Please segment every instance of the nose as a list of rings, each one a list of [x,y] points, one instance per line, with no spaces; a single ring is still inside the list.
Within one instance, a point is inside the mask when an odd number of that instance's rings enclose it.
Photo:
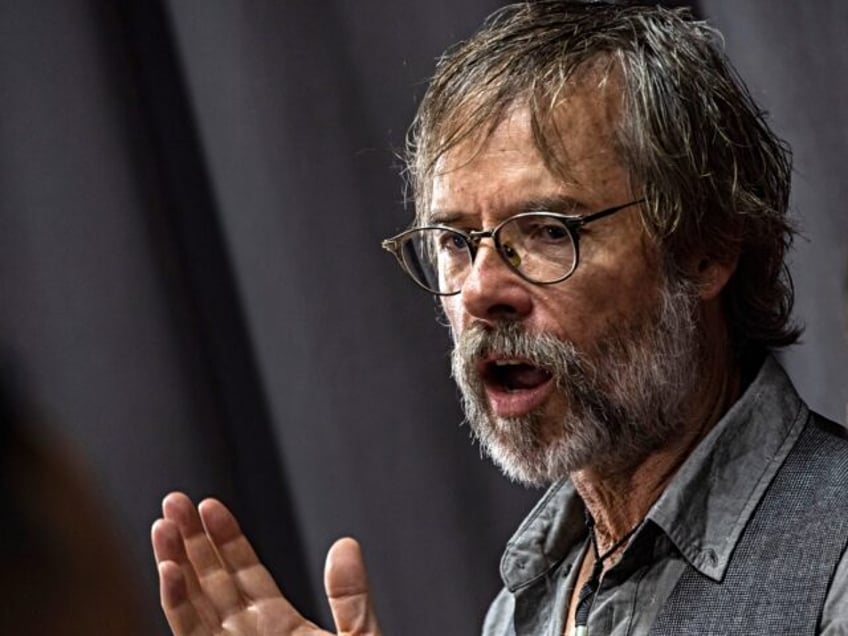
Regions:
[[[533,304],[528,282],[524,280],[505,263],[489,239],[480,243],[473,264],[461,290],[461,302],[466,312],[472,317],[485,322],[514,321],[522,320],[531,312]]]

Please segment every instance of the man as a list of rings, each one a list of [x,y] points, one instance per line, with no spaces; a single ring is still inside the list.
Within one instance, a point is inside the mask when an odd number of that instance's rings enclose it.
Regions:
[[[848,505],[848,444],[843,430],[809,411],[768,351],[793,343],[800,332],[789,321],[793,290],[782,262],[793,233],[787,219],[790,158],[719,51],[717,33],[680,12],[594,3],[534,2],[504,8],[472,38],[442,58],[411,130],[409,168],[418,211],[414,228],[384,242],[417,284],[440,297],[455,343],[452,364],[470,424],[486,451],[510,478],[531,484],[553,484],[509,543],[500,567],[505,586],[486,617],[485,634],[839,634],[848,632]],[[205,501],[197,511],[185,495],[169,495],[153,533],[166,615],[176,635],[323,633],[288,606],[230,515],[217,501]],[[333,546],[327,559],[326,590],[339,634],[379,634],[358,545],[346,538]]]

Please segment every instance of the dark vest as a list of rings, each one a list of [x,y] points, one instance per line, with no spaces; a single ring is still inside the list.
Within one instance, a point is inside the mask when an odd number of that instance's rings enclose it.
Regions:
[[[816,632],[831,579],[848,542],[848,443],[843,428],[812,414],[811,420],[773,480],[738,543],[722,581],[716,582],[687,567],[650,631],[650,636],[716,636],[720,635],[751,636],[812,635]]]

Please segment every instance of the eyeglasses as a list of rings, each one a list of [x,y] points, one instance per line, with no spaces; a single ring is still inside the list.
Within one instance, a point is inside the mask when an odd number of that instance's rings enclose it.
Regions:
[[[644,201],[640,199],[587,215],[573,216],[545,211],[521,213],[507,218],[490,230],[463,231],[442,225],[426,226],[410,229],[382,242],[382,247],[395,255],[400,265],[418,286],[434,294],[442,296],[456,295],[460,292],[471,270],[481,239],[491,238],[498,254],[511,270],[530,283],[546,285],[562,282],[575,272],[579,259],[579,230],[587,224]]]

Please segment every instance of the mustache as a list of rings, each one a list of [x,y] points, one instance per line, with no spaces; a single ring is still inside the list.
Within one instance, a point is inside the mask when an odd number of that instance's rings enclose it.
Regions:
[[[532,365],[549,372],[556,382],[561,385],[567,380],[573,385],[574,378],[584,378],[591,367],[586,357],[572,342],[561,339],[548,333],[531,332],[517,322],[491,324],[475,323],[466,328],[456,341],[453,353],[453,362],[454,376],[461,374],[469,381],[475,382],[477,365],[482,360],[493,357],[522,359]]]

